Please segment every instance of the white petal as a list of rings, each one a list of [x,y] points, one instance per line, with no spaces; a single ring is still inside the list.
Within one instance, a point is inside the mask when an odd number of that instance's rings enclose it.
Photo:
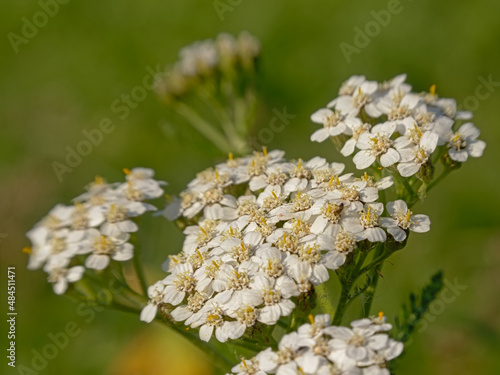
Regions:
[[[409,162],[407,163],[400,163],[396,166],[399,172],[402,177],[408,177],[412,176],[418,172],[421,166],[420,164],[414,163]]]
[[[356,144],[357,141],[353,138],[351,138],[346,142],[341,150],[341,154],[344,156],[348,156],[352,154],[354,152]]]
[[[384,167],[388,167],[394,164],[400,160],[400,154],[395,149],[391,148],[389,148],[387,152],[383,155],[380,158],[381,165]]]
[[[466,140],[467,141],[474,140],[478,138],[480,134],[480,130],[471,123],[469,122],[464,124],[459,128],[458,133],[463,136]]]
[[[411,230],[417,233],[421,233],[429,231],[431,222],[428,216],[423,214],[420,214],[412,216],[412,221],[415,223],[410,226],[410,230]]]
[[[270,306],[265,306],[265,307],[261,309],[258,319],[258,321],[268,325],[274,325],[279,320],[280,316],[280,309],[278,305],[274,305]]]
[[[53,290],[56,294],[60,295],[64,294],[67,289],[68,283],[66,279],[62,277],[61,276],[53,286]]]
[[[324,109],[320,109],[313,113],[310,118],[311,118],[312,121],[319,124],[323,124],[333,113],[330,109],[322,108]]]
[[[171,312],[171,316],[177,321],[183,321],[187,319],[194,314],[189,310],[190,309],[186,306],[179,306]]]
[[[310,140],[314,142],[322,142],[329,138],[330,136],[328,129],[324,128],[317,130],[311,135]]]
[[[88,268],[99,270],[101,270],[105,268],[109,265],[110,260],[109,256],[105,255],[99,255],[93,254],[86,258],[85,265]]]
[[[468,152],[465,150],[458,150],[451,148],[448,153],[449,153],[450,158],[456,161],[461,162],[466,162],[468,158]]]
[[[367,356],[368,352],[366,348],[361,346],[361,347],[348,346],[346,352],[347,356],[357,361],[361,361],[362,360]]]
[[[386,234],[384,230],[378,227],[374,227],[376,228],[367,228],[365,231],[365,237],[371,242],[384,242],[386,239]]]
[[[405,240],[407,236],[406,232],[402,229],[396,226],[394,227],[388,227],[387,230],[394,238],[396,241],[401,242]]]
[[[155,304],[147,304],[143,309],[141,312],[140,316],[140,320],[149,323],[156,317],[157,309],[157,305]]]
[[[121,245],[118,251],[117,251],[111,255],[111,259],[118,261],[125,261],[129,260],[133,258],[133,247],[134,246],[129,243],[124,243],[126,244]]]
[[[405,213],[407,212],[408,208],[406,202],[402,200],[395,200],[397,201],[389,202],[387,203],[386,208],[390,215],[394,215],[397,211],[401,211]]]
[[[202,326],[199,331],[199,335],[201,340],[207,342],[209,341],[212,335],[214,330],[214,326],[213,326],[206,324]]]
[[[355,164],[357,169],[363,169],[367,168],[372,165],[375,161],[376,157],[371,154],[368,150],[363,150],[361,151],[360,151],[354,156],[353,161]]]
[[[483,154],[486,144],[484,141],[480,140],[473,140],[475,141],[470,141],[467,145],[467,150],[470,156],[475,157],[481,157]]]
[[[67,273],[66,278],[69,282],[75,282],[81,279],[85,269],[83,266],[75,266],[71,268],[70,268]]]

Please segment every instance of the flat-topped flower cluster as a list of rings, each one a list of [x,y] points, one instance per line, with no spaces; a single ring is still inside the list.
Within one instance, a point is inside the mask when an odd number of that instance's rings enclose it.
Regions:
[[[110,184],[100,177],[96,177],[95,181],[87,186],[87,192],[75,198],[72,206],[56,205],[27,235],[33,246],[26,251],[30,253],[28,269],[42,269],[49,274],[48,281],[53,284],[54,293],[63,294],[67,289],[68,283],[80,280],[86,268],[103,271],[111,261],[127,261],[133,257],[133,245],[129,242],[130,234],[139,230],[133,219],[157,208],[145,201],[160,197],[163,193],[162,186],[166,183],[153,180],[154,171],[146,168],[136,168],[131,170],[125,170],[127,182]]]
[[[351,322],[351,328],[330,325],[330,315],[310,316],[311,323],[300,326],[297,331],[284,335],[279,343],[277,352],[269,348],[248,360],[244,359],[232,369],[232,374],[245,375],[285,374],[290,375],[330,375],[334,374],[357,375],[391,375],[387,368],[388,362],[399,356],[403,349],[403,344],[390,338],[385,332],[389,331],[392,327],[381,312],[378,317],[361,319]]]
[[[405,241],[408,231],[425,232],[431,228],[427,215],[414,215],[402,200],[388,203],[385,208],[390,215],[383,218],[384,204],[378,201],[380,191],[392,185],[392,179],[387,177],[377,181],[367,174],[357,179],[351,173],[343,174],[344,164],[330,163],[318,156],[310,160],[285,161],[283,151],[265,151],[241,158],[231,158],[226,162],[199,173],[184,192],[167,206],[164,213],[171,220],[180,218],[189,224],[184,230],[185,238],[182,250],[178,255],[171,256],[164,266],[170,275],[151,286],[148,291],[150,302],[141,313],[141,320],[150,322],[154,319],[160,305],[177,321],[182,321],[193,328],[200,327],[200,338],[208,342],[214,331],[219,342],[238,338],[258,322],[268,325],[275,325],[281,317],[290,315],[294,308],[296,298],[329,279],[329,270],[336,270],[344,264],[348,255],[361,245],[367,252],[378,243],[389,241]]]
[[[331,137],[341,146],[341,152],[345,157],[355,153],[353,160],[358,169],[365,169],[376,163],[385,168],[396,166],[402,177],[409,177],[414,175],[430,160],[433,153],[440,151],[455,162],[465,162],[470,157],[481,157],[486,144],[478,138],[480,131],[470,122],[463,123],[472,118],[472,112],[458,111],[456,100],[447,98],[438,98],[433,85],[428,93],[414,93],[411,86],[405,82],[406,75],[400,75],[387,82],[380,83],[366,80],[365,76],[354,76],[343,83],[339,91],[339,96],[330,102],[327,107],[316,111],[311,117],[312,121],[324,126],[312,134],[311,141],[322,142]],[[457,129],[459,122],[463,124]]]
[[[230,79],[235,79],[237,71],[250,72],[254,71],[256,60],[260,53],[260,42],[248,32],[243,32],[236,38],[230,34],[224,33],[219,34],[215,40],[209,39],[196,42],[181,49],[179,55],[179,60],[166,70],[165,76],[157,85],[156,89],[163,98],[178,99],[194,90],[198,89],[207,83],[209,79],[222,75]]]

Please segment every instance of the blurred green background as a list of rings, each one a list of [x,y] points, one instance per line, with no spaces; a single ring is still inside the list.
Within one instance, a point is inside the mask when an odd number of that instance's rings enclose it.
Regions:
[[[343,41],[352,45],[356,26],[362,28],[374,18],[370,12],[388,9],[386,0],[330,1],[266,0],[219,1],[230,6],[220,19],[212,1],[184,1],[74,0],[61,5],[57,14],[15,53],[7,36],[10,31],[20,35],[24,16],[30,20],[41,9],[36,0],[21,0],[4,4],[0,17],[1,41],[0,78],[0,175],[2,312],[7,309],[4,283],[8,264],[17,267],[17,364],[30,366],[34,353],[51,342],[47,334],[63,332],[68,321],[74,321],[81,331],[39,374],[100,374],[141,375],[164,374],[212,374],[211,368],[191,345],[162,326],[142,324],[136,317],[108,311],[82,316],[73,302],[53,294],[42,271],[28,272],[25,267],[27,257],[20,249],[29,244],[23,234],[57,202],[68,204],[96,174],[114,182],[123,179],[123,167],[146,166],[156,169],[158,178],[169,181],[168,193],[176,195],[197,172],[225,158],[187,125],[177,126],[152,92],[122,121],[110,109],[111,103],[141,83],[147,68],[174,62],[179,48],[196,40],[215,37],[219,32],[248,30],[262,41],[259,87],[260,99],[259,124],[265,128],[273,116],[272,108],[285,108],[297,117],[266,146],[286,150],[289,158],[323,156],[335,161],[341,159],[328,143],[312,144],[308,139],[315,127],[308,116],[335,96],[341,82],[353,74],[365,74],[369,79],[385,80],[405,71],[417,92],[436,84],[439,96],[456,98],[459,103],[474,95],[481,77],[500,83],[500,21],[500,2],[496,0],[400,1],[401,13],[392,16],[391,20],[348,64],[338,45]],[[454,301],[428,318],[428,328],[416,334],[399,367],[398,374],[500,374],[500,199],[499,188],[500,132],[497,116],[500,89],[494,86],[488,98],[478,101],[474,121],[488,145],[483,158],[471,160],[442,183],[417,210],[429,214],[433,222],[431,233],[412,236],[408,247],[386,263],[374,307],[384,310],[391,320],[411,291],[417,291],[437,269],[444,269],[446,280],[467,286]],[[178,252],[183,237],[174,225],[160,218],[147,218],[140,232],[148,252],[144,255],[150,283],[163,276],[159,266],[169,253]],[[74,148],[83,137],[81,131],[96,128],[103,117],[113,118],[116,128],[60,183],[51,167],[53,161],[64,162],[67,145]],[[3,356],[0,373],[23,374],[8,367]],[[1,338],[3,354],[7,343],[3,322]]]

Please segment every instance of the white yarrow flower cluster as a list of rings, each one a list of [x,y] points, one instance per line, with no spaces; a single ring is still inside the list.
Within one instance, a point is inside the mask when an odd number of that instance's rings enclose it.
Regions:
[[[160,197],[163,193],[162,185],[164,184],[153,179],[154,171],[146,168],[136,168],[131,170],[126,170],[126,182],[109,184],[99,177],[87,187],[87,192],[75,198],[73,206],[56,205],[47,215],[26,234],[33,246],[26,252],[30,253],[28,264],[29,269],[43,268],[48,274],[48,280],[57,294],[63,294],[67,289],[68,284],[80,280],[86,268],[100,270],[106,268],[111,261],[127,261],[133,257],[133,245],[128,242],[131,234],[139,229],[133,219],[157,208],[144,201]],[[78,263],[78,256],[86,256],[83,266]]]
[[[149,292],[150,301],[143,311],[140,319],[150,323],[155,317],[159,307],[165,307],[173,319],[200,330],[200,337],[207,342],[214,332],[217,339],[222,342],[243,336],[246,330],[259,322],[268,325],[275,325],[281,317],[290,315],[298,298],[329,279],[329,270],[339,269],[361,241],[372,243],[389,241],[384,226],[397,242],[405,240],[408,229],[423,232],[429,229],[430,222],[427,216],[414,215],[399,204],[389,213],[396,216],[382,220],[384,205],[378,201],[379,191],[393,185],[390,177],[376,181],[366,174],[360,179],[343,173],[344,164],[330,163],[318,156],[310,160],[285,161],[283,151],[264,151],[237,160],[231,157],[227,162],[199,173],[179,198],[168,205],[164,213],[170,220],[179,219],[196,224],[187,226],[183,232],[186,236],[181,253],[170,257],[164,266],[170,275],[151,286]],[[242,195],[234,197],[234,191],[241,191]]]
[[[435,93],[435,86],[431,87],[430,93],[415,93],[411,91],[411,86],[405,83],[406,75],[400,75],[387,82],[381,83],[366,80],[365,76],[353,76],[341,86],[338,97],[330,102],[327,107],[320,109],[311,115],[311,120],[324,126],[311,135],[311,141],[322,142],[331,137],[340,140],[343,146],[341,152],[345,157],[355,153],[353,160],[358,169],[365,169],[377,163],[384,168],[396,166],[401,176],[408,177],[415,175],[426,163],[430,162],[431,155],[439,148],[446,148],[449,158],[458,162],[464,162],[470,157],[481,157],[487,143],[477,139],[480,131],[470,122],[464,123],[457,131],[452,130],[460,121],[472,119],[472,113],[458,111],[455,99],[439,98]]]
[[[386,332],[393,328],[387,321],[381,312],[378,317],[364,319],[353,321],[350,328],[330,325],[330,316],[326,314],[314,317],[310,316],[311,323],[302,325],[297,331],[284,335],[279,343],[277,351],[273,351],[269,348],[259,353],[253,358],[249,360],[244,359],[232,369],[232,374],[245,375],[285,374],[290,375],[328,375],[335,374],[358,375],[391,375],[387,367],[389,362],[399,356],[403,350],[403,344],[390,338]]]
[[[226,33],[219,34],[215,40],[209,39],[195,42],[181,49],[179,55],[179,60],[169,68],[167,70],[161,82],[157,82],[157,90],[163,97],[173,97],[178,98],[198,88],[205,79],[216,76],[221,73],[225,74],[234,75],[235,70],[242,69],[246,71],[253,70],[255,62],[260,53],[260,42],[254,37],[247,32],[243,32],[236,38]]]

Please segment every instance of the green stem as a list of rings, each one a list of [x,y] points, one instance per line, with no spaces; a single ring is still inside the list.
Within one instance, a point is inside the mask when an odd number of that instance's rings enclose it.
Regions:
[[[112,310],[124,312],[129,313],[131,313],[135,315],[139,315],[141,312],[141,310],[128,306],[122,304],[115,301],[114,301],[109,305],[105,307],[108,308]]]
[[[222,106],[218,100],[206,89],[201,86],[198,90],[199,97],[206,102],[207,106],[212,110],[214,114],[217,118],[220,123],[223,130],[227,138],[234,149],[238,151],[239,146],[242,142],[236,131],[234,121],[230,117],[226,110]]]
[[[428,187],[427,186],[427,191],[429,191],[433,188],[447,176],[453,169],[449,168],[446,168],[441,174],[440,176],[430,183]]]
[[[192,109],[186,105],[180,102],[176,102],[174,108],[178,114],[187,119],[191,125],[211,142],[225,154],[226,154],[232,151],[231,146],[222,134],[214,127],[203,119]]]
[[[413,199],[415,195],[414,191],[412,187],[407,179],[408,178],[402,177],[404,178],[397,179],[402,182],[408,192],[409,192],[410,196],[410,201],[413,202]]]
[[[338,302],[337,306],[333,320],[333,325],[340,325],[348,303],[349,299],[349,293],[351,286],[348,286],[343,284],[340,296],[339,302]]]
[[[339,278],[341,285],[341,292],[340,297],[335,313],[333,320],[333,325],[340,325],[346,309],[351,301],[350,298],[350,291],[356,282],[358,278],[361,274],[360,269],[364,262],[368,254],[368,251],[361,251],[359,256],[356,262],[351,266],[352,268],[348,271],[346,276],[340,277]]]
[[[362,316],[365,317],[369,316],[371,307],[375,294],[378,282],[380,276],[379,272],[383,265],[383,263],[379,263],[388,256],[384,255],[385,249],[384,243],[378,246],[378,247],[374,255],[373,260],[368,267],[363,268],[361,272],[366,269],[367,271],[370,270],[368,276],[370,283],[365,292],[364,291],[364,296],[362,308]],[[380,264],[379,268],[377,266]]]

